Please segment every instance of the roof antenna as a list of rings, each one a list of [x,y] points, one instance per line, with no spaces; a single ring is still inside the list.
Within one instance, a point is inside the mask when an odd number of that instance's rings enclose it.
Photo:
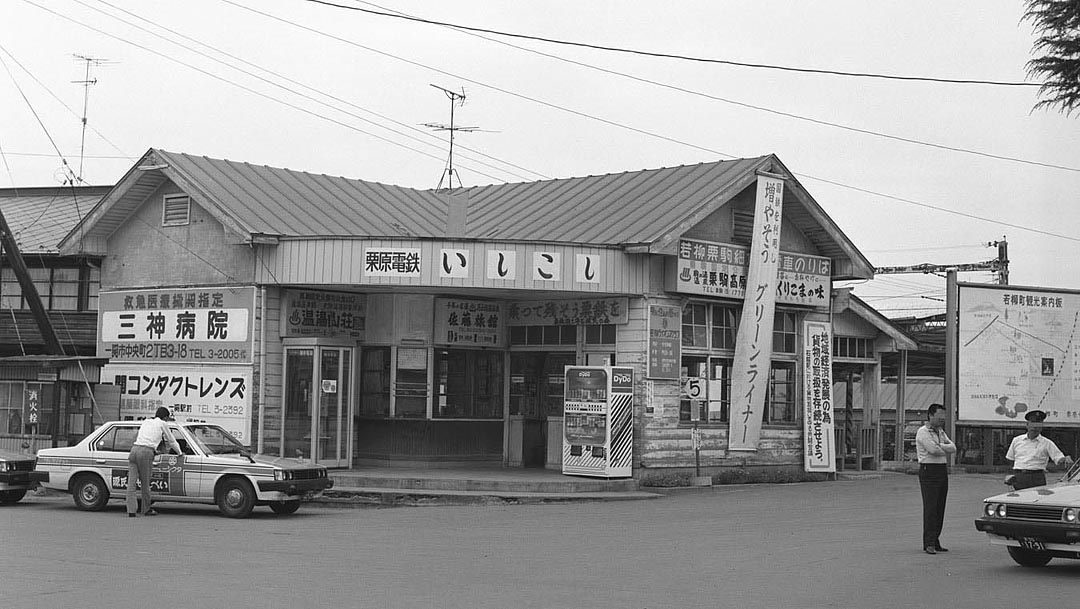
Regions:
[[[442,189],[443,177],[447,178],[448,188],[453,190],[453,180],[455,173],[453,161],[454,135],[456,131],[470,132],[476,131],[479,127],[459,127],[454,125],[454,105],[463,106],[466,96],[463,87],[460,93],[431,84],[431,86],[444,92],[450,101],[450,125],[435,123],[424,123],[425,126],[437,131],[449,131],[449,153],[446,173],[442,174],[436,190]],[[462,186],[459,174],[458,177],[458,187]]]
[[[83,176],[83,164],[85,145],[85,135],[87,123],[87,111],[89,92],[90,86],[96,84],[97,78],[91,79],[90,75],[91,65],[99,66],[115,62],[110,62],[109,60],[96,58],[86,55],[73,54],[74,58],[79,61],[85,62],[85,79],[81,81],[70,81],[74,84],[80,84],[84,86],[84,103],[82,119],[82,131],[80,149],[79,170],[75,180],[78,183],[84,183]]]

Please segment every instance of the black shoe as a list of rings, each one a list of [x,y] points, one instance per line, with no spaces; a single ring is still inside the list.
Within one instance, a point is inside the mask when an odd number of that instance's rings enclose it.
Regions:
[[[142,515],[147,516],[154,516],[158,515],[158,511],[155,509],[151,508]]]
[[[932,555],[937,554],[937,549],[933,546],[927,546],[925,547],[924,548],[924,552]]]
[[[130,518],[134,518],[138,515],[134,513],[129,513],[126,515]]]
[[[938,545],[934,547],[937,552],[946,552],[950,551],[948,549],[941,546],[942,545]]]

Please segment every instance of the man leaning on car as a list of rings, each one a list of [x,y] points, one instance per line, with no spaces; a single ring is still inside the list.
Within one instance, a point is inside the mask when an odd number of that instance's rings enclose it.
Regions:
[[[1015,437],[1012,441],[1005,458],[1014,462],[1013,471],[1014,479],[1011,484],[1016,490],[1045,485],[1046,483],[1045,470],[1050,460],[1060,466],[1073,464],[1072,458],[1063,454],[1053,441],[1040,434],[1047,414],[1043,411],[1038,409],[1026,412],[1027,432]]]
[[[134,518],[138,509],[136,494],[136,480],[138,480],[141,494],[142,514],[148,516],[158,514],[151,506],[151,470],[156,448],[161,442],[167,441],[179,455],[183,454],[181,448],[169,429],[167,421],[171,415],[167,407],[158,407],[154,418],[144,420],[140,426],[137,437],[129,453],[129,468],[126,495],[127,515]]]

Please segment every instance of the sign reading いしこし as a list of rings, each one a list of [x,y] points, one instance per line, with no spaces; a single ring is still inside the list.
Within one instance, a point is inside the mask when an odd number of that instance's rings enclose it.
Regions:
[[[648,377],[660,379],[680,379],[681,340],[681,310],[680,306],[649,304],[648,349]]]
[[[302,290],[286,290],[282,298],[281,337],[363,338],[365,326],[366,301],[364,294]]]

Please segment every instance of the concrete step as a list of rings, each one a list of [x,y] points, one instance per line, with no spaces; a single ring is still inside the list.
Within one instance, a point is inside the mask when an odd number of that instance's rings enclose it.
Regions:
[[[412,472],[396,474],[391,473],[343,472],[331,471],[330,476],[335,481],[335,488],[370,488],[417,491],[454,491],[491,494],[496,493],[609,493],[632,492],[638,490],[638,481],[633,479],[598,479],[580,478],[551,474],[539,476],[485,475],[456,475],[436,472],[429,474]]]
[[[366,505],[375,506],[470,505],[563,503],[589,501],[618,501],[652,499],[659,498],[662,494],[640,491],[555,492],[480,490],[449,490],[339,486],[335,483],[335,487],[325,492],[315,503],[345,507]]]

